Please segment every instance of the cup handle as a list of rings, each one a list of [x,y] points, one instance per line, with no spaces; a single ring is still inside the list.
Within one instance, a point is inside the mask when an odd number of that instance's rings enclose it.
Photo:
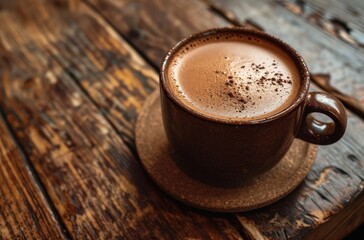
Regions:
[[[325,145],[331,144],[339,140],[343,135],[346,129],[347,121],[347,117],[345,108],[339,100],[332,96],[322,92],[310,92],[307,97],[301,124],[297,137],[303,140],[314,144]],[[327,123],[319,120],[315,118],[311,113],[315,112],[322,113],[331,118],[333,122]]]

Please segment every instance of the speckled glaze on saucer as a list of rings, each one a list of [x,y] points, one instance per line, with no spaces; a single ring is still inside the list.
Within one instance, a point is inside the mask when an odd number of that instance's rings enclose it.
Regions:
[[[272,203],[280,199],[285,196],[297,187],[301,181],[305,178],[314,162],[317,150],[317,146],[295,139],[287,154],[284,157],[276,166],[267,172],[247,182],[242,186],[235,188],[221,188],[212,186],[198,181],[187,175],[178,168],[173,159],[176,157],[175,153],[170,149],[163,125],[160,104],[159,91],[156,91],[147,99],[139,116],[136,127],[136,145],[139,156],[145,169],[155,183],[171,196],[184,203],[205,210],[219,212],[241,212],[256,209]]]

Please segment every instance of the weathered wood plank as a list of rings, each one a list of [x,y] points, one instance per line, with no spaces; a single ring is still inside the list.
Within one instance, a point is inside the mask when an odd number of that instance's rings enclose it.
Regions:
[[[65,239],[62,233],[62,229],[60,225],[55,219],[54,215],[37,183],[33,177],[31,171],[24,160],[23,156],[13,141],[0,114],[0,205],[0,239],[30,239],[34,238],[41,239]]]
[[[188,35],[208,28],[229,25],[225,20],[215,17],[213,13],[208,10],[208,6],[202,2],[197,0],[175,1],[172,3],[168,1],[153,1],[143,0],[133,1],[129,0],[123,1],[104,1],[90,0],[89,2],[93,3],[104,15],[122,34],[136,48],[150,59],[155,66],[159,67],[166,53],[175,43]],[[204,18],[203,22],[199,18]]]
[[[360,235],[360,229],[358,229],[358,225],[362,230],[362,226],[359,225],[362,224],[362,219],[364,219],[364,195],[362,192],[361,195],[356,198],[348,207],[347,211],[341,211],[333,218],[328,220],[328,222],[317,227],[317,229],[306,237],[306,239],[310,239],[314,240],[321,239],[344,239],[345,236],[347,240],[356,239],[360,239],[362,236],[362,232]],[[354,233],[355,235],[351,237],[353,229],[355,229],[355,232],[358,231],[358,234]],[[333,228],[336,231],[332,231]],[[351,234],[348,236],[346,235]]]
[[[157,85],[157,74],[101,19],[82,3],[57,3],[57,8],[53,8],[52,3],[38,3],[33,1],[25,8],[22,0],[22,7],[12,6],[0,12],[0,26],[2,57],[10,63],[7,69],[10,75],[0,80],[0,105],[20,142],[28,155],[55,206],[63,219],[67,228],[75,239],[108,239],[112,238],[135,239],[157,238],[172,239],[194,238],[201,239],[241,239],[240,235],[230,223],[225,215],[214,215],[197,211],[174,201],[158,190],[147,176],[133,153],[126,144],[133,144],[133,128],[136,116],[145,98]]]
[[[298,17],[281,5],[268,0],[264,1],[255,1],[251,0],[245,1],[240,1],[234,0],[227,2],[219,0],[211,0],[212,7],[218,9],[230,18],[242,23],[247,20],[252,20],[261,26],[264,26],[264,30],[283,39],[299,51],[306,61],[311,72],[315,74],[330,74],[330,85],[345,98],[345,96],[352,96],[358,101],[357,105],[362,106],[360,109],[363,115],[364,97],[364,82],[362,77],[364,69],[361,67],[364,63],[364,53],[356,48],[325,32],[309,23],[304,19]],[[324,89],[330,92],[330,88]]]
[[[308,0],[304,1],[284,0],[274,0],[271,2],[279,4],[299,17],[301,17],[330,34],[358,48],[358,50],[363,52],[364,42],[364,6],[362,1],[342,1],[334,0],[326,1],[322,0],[316,1]]]
[[[302,185],[289,196],[281,201],[271,206],[255,211],[238,215],[239,220],[245,230],[252,236],[266,238],[287,238],[291,237],[302,238],[308,234],[313,233],[315,228],[322,225],[329,219],[334,219],[338,212],[342,211],[363,191],[362,186],[364,179],[364,144],[363,140],[364,124],[357,116],[349,114],[349,121],[347,133],[342,140],[330,146],[320,147],[314,167]],[[188,18],[184,18],[176,16],[176,20],[171,22],[169,13],[182,11],[178,4],[165,1],[124,1],[120,3],[105,1],[101,3],[97,1],[92,1],[95,7],[131,42],[137,41],[136,47],[158,66],[163,55],[160,51],[166,53],[173,43],[178,41],[181,37],[202,29],[215,27],[221,23],[218,16],[214,16],[198,1],[188,1],[188,6],[184,7],[184,12],[199,12],[194,16],[190,14]],[[274,21],[275,17],[268,13],[269,7],[245,7],[246,14],[258,15],[252,19],[262,26],[271,25],[264,23],[269,19],[262,16],[266,12]],[[317,64],[316,71],[323,71],[317,66],[326,66],[320,61],[325,60],[329,50],[320,46],[316,47],[314,43],[308,43],[321,57],[317,59],[310,57],[311,65]],[[130,35],[130,27],[120,21],[121,18],[125,22],[134,22],[138,24]],[[151,41],[162,39],[167,35],[170,43],[159,45]],[[293,33],[297,33],[299,29],[292,24],[287,27]],[[338,61],[347,61],[344,55],[331,55],[336,57]],[[281,31],[281,38],[294,40]],[[358,70],[359,66],[355,65],[347,72]],[[168,6],[165,14],[161,14],[164,9],[159,6]],[[177,21],[179,28],[175,35],[174,29],[176,25]],[[158,49],[150,48],[154,45],[158,45]],[[161,31],[159,23],[164,23]],[[327,66],[324,70],[332,69]],[[155,13],[159,18],[154,18]],[[143,21],[148,18],[148,22]],[[280,22],[285,21],[280,18]]]
[[[333,21],[337,20],[342,23],[347,30],[348,34],[355,43],[364,48],[364,2],[360,0],[354,0],[346,1],[334,0],[328,1],[320,0],[316,1],[310,0],[306,0],[304,4],[313,9],[317,12],[322,12],[326,19]]]
[[[358,116],[363,119],[364,119],[364,105],[361,104],[358,100],[351,96],[346,95],[341,92],[330,84],[330,75],[328,74],[312,74],[311,76],[311,80],[321,88],[330,93],[336,97],[350,110]]]

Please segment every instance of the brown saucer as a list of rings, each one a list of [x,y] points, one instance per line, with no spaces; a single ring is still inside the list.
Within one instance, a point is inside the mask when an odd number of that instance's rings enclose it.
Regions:
[[[174,156],[173,152],[169,147],[166,135],[164,131],[163,126],[160,104],[159,91],[156,91],[147,99],[139,116],[136,127],[136,145],[139,156],[144,167],[154,182],[158,185],[166,192],[175,198],[187,204],[201,209],[218,212],[237,212],[246,211],[262,207],[272,203],[282,198],[292,191],[305,177],[308,173],[314,161],[317,150],[317,146],[295,139],[289,151],[285,156],[274,168],[250,181],[243,186],[238,188],[221,188],[208,185],[200,182],[188,176],[178,168],[173,160]]]

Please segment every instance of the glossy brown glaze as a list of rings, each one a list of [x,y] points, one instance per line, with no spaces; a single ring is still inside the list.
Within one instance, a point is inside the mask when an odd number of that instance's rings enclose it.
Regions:
[[[306,141],[316,144],[326,145],[331,144],[337,141],[342,137],[345,132],[347,121],[346,111],[342,103],[332,96],[322,92],[310,92],[306,99],[306,103],[304,111],[303,119],[303,123],[301,124],[301,128],[297,136],[299,138]],[[328,116],[332,119],[332,122],[326,123],[314,118],[311,114],[316,112],[324,114]]]
[[[313,100],[308,96],[309,76],[307,67],[302,58],[295,50],[281,40],[262,32],[240,28],[220,28],[206,31],[189,37],[178,43],[167,55],[161,69],[161,104],[164,124],[167,136],[172,147],[181,157],[176,160],[178,166],[189,175],[203,182],[220,186],[239,186],[249,179],[267,171],[276,165],[288,150],[293,140],[301,128],[301,122],[309,123],[309,118],[305,118],[309,112],[318,111],[332,117],[335,123],[335,127],[331,134],[327,133],[332,125],[328,125],[328,130],[322,133],[322,139],[318,136],[304,139],[315,144],[326,144],[336,141],[345,132],[346,115],[342,113],[342,104],[333,97]],[[203,36],[229,32],[236,34],[250,35],[270,41],[288,53],[300,73],[301,86],[299,92],[288,107],[281,111],[261,119],[250,120],[224,119],[207,116],[183,105],[167,86],[168,81],[165,72],[173,53],[194,39]],[[315,125],[311,124],[304,128],[317,135],[321,134]],[[330,100],[332,104],[326,104],[326,100]],[[309,95],[310,96],[327,96],[325,95]],[[332,106],[337,106],[336,111]],[[313,107],[318,106],[319,110]]]

